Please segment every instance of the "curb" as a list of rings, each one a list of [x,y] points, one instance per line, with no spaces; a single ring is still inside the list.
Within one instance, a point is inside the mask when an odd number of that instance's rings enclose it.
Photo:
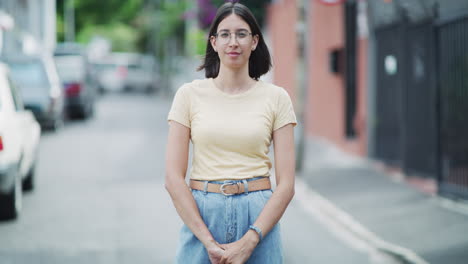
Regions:
[[[306,210],[313,204],[314,208],[312,210],[318,213],[326,216],[328,220],[332,221],[348,232],[357,239],[363,242],[371,248],[377,251],[388,255],[396,259],[400,262],[406,264],[430,264],[412,250],[385,241],[367,229],[350,215],[336,206],[318,193],[309,188],[303,180],[296,178],[296,198]]]

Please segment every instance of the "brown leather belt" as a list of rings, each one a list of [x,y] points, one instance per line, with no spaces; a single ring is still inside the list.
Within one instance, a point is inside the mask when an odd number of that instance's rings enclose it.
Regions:
[[[248,191],[248,192],[271,189],[270,179],[267,177],[255,180],[247,181],[246,182],[248,186],[246,190],[243,182],[228,182],[223,184],[219,183],[207,183],[204,181],[190,180],[190,188],[197,190],[205,191],[205,183],[206,185],[206,191],[214,193],[220,193],[227,196],[244,193],[244,192]]]

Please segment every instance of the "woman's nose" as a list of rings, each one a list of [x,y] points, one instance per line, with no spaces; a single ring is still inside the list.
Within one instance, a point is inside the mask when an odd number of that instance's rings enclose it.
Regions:
[[[234,45],[238,45],[238,43],[237,36],[234,34],[233,33],[230,37],[228,44],[231,46]]]

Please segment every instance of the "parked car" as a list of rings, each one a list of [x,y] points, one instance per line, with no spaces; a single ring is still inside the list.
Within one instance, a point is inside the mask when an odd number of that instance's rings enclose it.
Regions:
[[[40,126],[30,111],[24,109],[20,92],[11,80],[7,66],[0,63],[0,219],[13,219],[17,217],[21,209],[22,194],[22,190],[32,190],[34,186],[35,166],[38,154],[38,147],[41,131]]]
[[[97,94],[96,87],[91,78],[88,67],[88,63],[85,56],[79,53],[55,53],[55,60],[62,83],[65,95],[65,106],[68,114],[73,117],[87,118],[93,115],[95,102]]]
[[[155,60],[153,56],[145,55],[137,55],[137,57],[135,60],[128,64],[127,68],[128,70],[127,78],[125,82],[125,89],[133,91],[154,92],[157,88],[157,78],[158,74],[157,65]]]
[[[63,42],[65,43],[58,43],[54,53],[55,60],[61,79],[66,99],[65,101],[67,113],[73,117],[88,118],[94,113],[94,107],[97,95],[97,86],[92,74],[85,47],[78,43]]]
[[[157,74],[157,64],[153,56],[134,53],[115,53],[110,54],[99,61],[95,62],[93,66],[98,76],[97,81],[101,90],[108,91],[133,91],[154,92],[157,88],[158,75]]]
[[[4,58],[11,70],[12,79],[21,87],[22,95],[24,102],[25,108],[31,110],[34,114],[36,118],[43,127],[47,129],[53,129],[55,130],[63,124],[64,114],[64,99],[62,90],[56,67],[54,63],[51,55],[42,55],[40,56],[19,56]]]

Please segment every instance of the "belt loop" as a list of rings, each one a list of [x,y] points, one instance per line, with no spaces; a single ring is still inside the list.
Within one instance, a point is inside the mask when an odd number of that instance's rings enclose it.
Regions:
[[[204,191],[203,189],[205,196],[207,194],[208,188],[208,181],[204,181]]]
[[[242,181],[244,185],[244,193],[248,194],[249,190],[248,192],[248,184],[247,180],[242,180]]]

